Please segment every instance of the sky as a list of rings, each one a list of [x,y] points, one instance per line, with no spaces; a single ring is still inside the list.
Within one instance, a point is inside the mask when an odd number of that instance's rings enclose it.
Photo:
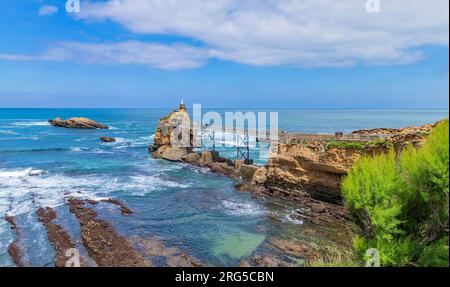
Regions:
[[[182,99],[189,105],[197,103],[207,108],[306,109],[448,109],[449,81],[449,0],[379,0],[379,10],[366,9],[367,0],[334,1],[330,0],[170,0],[80,0],[80,12],[66,11],[66,0],[0,0],[0,108],[166,108],[176,106]]]

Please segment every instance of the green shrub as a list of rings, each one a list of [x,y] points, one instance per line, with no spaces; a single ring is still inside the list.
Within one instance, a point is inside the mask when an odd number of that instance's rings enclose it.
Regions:
[[[361,228],[363,234],[355,239],[354,245],[360,259],[364,260],[366,249],[371,248],[377,248],[380,253],[380,261],[383,266],[404,266],[418,264],[424,266],[448,266],[448,218],[449,208],[448,204],[449,182],[449,136],[448,121],[444,121],[436,127],[420,149],[409,147],[400,156],[392,152],[371,157],[364,157],[357,162],[343,182],[342,186],[347,209],[354,220]]]
[[[393,143],[389,140],[381,138],[380,139],[376,139],[369,142],[366,146],[368,145],[373,146],[377,146],[387,148],[392,148],[394,147]]]
[[[326,148],[329,149],[333,148],[348,149],[363,149],[367,143],[366,142],[350,141],[331,141],[326,144]]]

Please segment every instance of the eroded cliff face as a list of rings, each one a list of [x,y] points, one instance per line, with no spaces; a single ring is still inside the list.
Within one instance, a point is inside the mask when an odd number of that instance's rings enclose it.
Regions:
[[[307,197],[326,202],[341,204],[342,200],[341,183],[348,171],[360,157],[364,155],[370,156],[387,152],[392,149],[398,152],[410,145],[419,147],[437,123],[416,127],[410,127],[398,129],[379,129],[355,131],[354,134],[379,135],[379,139],[368,143],[362,148],[327,148],[326,142],[312,142],[300,144],[278,144],[278,152],[270,157],[265,173],[265,180],[252,180],[256,184],[263,185],[267,192],[278,196],[282,196],[297,200],[302,200]]]
[[[310,196],[316,199],[333,203],[341,203],[342,197],[340,183],[350,167],[360,158],[363,152],[357,149],[340,149],[336,148],[330,149],[325,149],[325,143],[317,143],[308,145],[292,144],[280,144],[278,148],[278,153],[270,158],[267,167],[267,178],[265,183],[265,187],[288,197]]]

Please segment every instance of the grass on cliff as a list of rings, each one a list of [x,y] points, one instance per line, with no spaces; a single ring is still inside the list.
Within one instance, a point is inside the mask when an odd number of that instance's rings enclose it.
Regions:
[[[341,149],[357,149],[361,150],[368,146],[374,146],[372,147],[378,146],[380,147],[391,148],[393,147],[393,143],[388,140],[384,139],[377,139],[369,142],[353,141],[331,141],[326,144],[326,149],[336,148]]]
[[[366,146],[367,142],[351,141],[331,141],[326,144],[326,148],[329,149],[333,148],[346,149],[362,149]]]
[[[400,154],[390,153],[360,159],[350,171],[342,185],[346,206],[351,216],[360,227],[362,232],[354,240],[354,246],[359,260],[364,262],[366,251],[370,248],[377,248],[380,254],[380,262],[382,266],[449,266],[449,195],[449,125],[448,120],[436,126],[420,149],[409,147]]]

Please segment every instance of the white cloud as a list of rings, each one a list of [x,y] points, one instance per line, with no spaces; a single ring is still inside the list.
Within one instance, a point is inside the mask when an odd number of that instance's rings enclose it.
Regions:
[[[11,54],[4,54],[0,53],[0,60],[11,61],[25,61],[30,60],[33,58],[27,55]]]
[[[137,64],[169,70],[176,70],[196,68],[205,64],[211,52],[205,49],[188,46],[181,44],[166,45],[157,43],[146,43],[135,41],[130,41],[126,42],[93,44],[95,43],[66,42],[48,50],[41,54],[32,56],[24,55],[0,54],[0,60],[21,61],[21,60],[52,61],[73,61],[91,64]]]
[[[412,62],[421,58],[422,53],[413,49],[428,44],[448,45],[449,37],[449,27],[448,0],[409,0],[381,0],[381,13],[367,13],[365,6],[366,0],[348,0],[344,1],[326,0],[246,0],[218,0],[214,1],[194,0],[167,1],[151,0],[111,0],[106,2],[91,2],[84,5],[79,18],[90,20],[111,20],[119,23],[134,33],[147,34],[173,34],[190,37],[201,41],[208,47],[218,52],[213,57],[248,64],[259,65],[328,66],[344,66],[358,64],[400,64]]]
[[[449,45],[449,0],[381,0],[381,13],[368,13],[365,9],[366,0],[347,0],[343,1],[329,0],[216,0],[212,1],[196,0],[110,0],[106,1],[84,2],[81,11],[74,16],[88,22],[110,20],[118,23],[133,33],[147,35],[175,35],[197,40],[202,47],[192,46],[191,41],[177,44],[168,44],[133,41],[113,43],[61,43],[40,55],[0,55],[0,60],[72,60],[90,63],[141,64],[164,69],[184,69],[200,67],[211,58],[259,66],[332,67],[359,65],[388,65],[412,63],[423,58],[422,45]]]
[[[47,16],[55,14],[58,12],[58,7],[51,5],[44,5],[40,7],[38,13],[41,16]]]

